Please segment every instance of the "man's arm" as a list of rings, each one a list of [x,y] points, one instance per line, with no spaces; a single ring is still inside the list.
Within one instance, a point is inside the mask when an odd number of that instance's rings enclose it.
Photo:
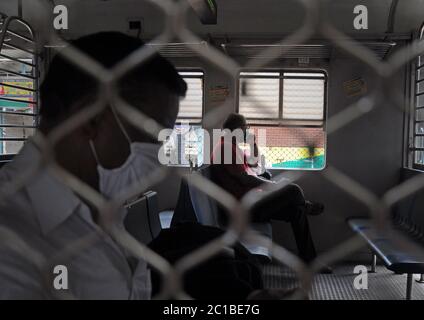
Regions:
[[[274,184],[275,182],[261,177],[256,175],[249,175],[244,169],[243,165],[240,165],[237,164],[233,165],[223,165],[224,168],[228,175],[230,175],[235,179],[236,179],[242,184],[247,187],[254,188],[256,188],[264,184]]]
[[[241,176],[241,182],[245,184],[245,185],[252,186],[252,188],[255,188],[260,186],[264,184],[274,184],[275,182],[266,179],[259,176],[249,175],[250,174],[246,174]]]
[[[237,180],[243,185],[250,189],[256,188],[266,183],[274,183],[255,174],[250,174],[246,168],[249,168],[248,161],[246,160],[245,153],[237,146],[232,144],[232,154],[233,164],[223,165],[227,173]]]

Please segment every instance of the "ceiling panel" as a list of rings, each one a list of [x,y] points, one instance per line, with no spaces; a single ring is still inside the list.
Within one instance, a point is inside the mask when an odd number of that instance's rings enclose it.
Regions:
[[[217,25],[207,26],[202,24],[192,10],[188,17],[188,25],[191,30],[203,36],[207,34],[249,37],[268,36],[278,36],[282,37],[295,31],[302,25],[305,13],[297,0],[216,0],[219,9]],[[64,33],[67,37],[74,38],[84,34],[107,30],[116,30],[128,33],[128,20],[134,18],[141,18],[143,22],[143,31],[142,36],[150,38],[158,34],[163,29],[164,21],[162,14],[154,5],[147,1],[135,0],[55,0],[55,4],[64,4],[68,6],[70,15],[70,30]],[[360,36],[367,35],[384,34],[387,28],[387,20],[392,0],[368,0],[360,2],[367,5],[369,9],[369,31],[357,31],[353,29],[353,8],[358,4],[358,0],[323,0],[327,5],[328,20],[343,32]],[[410,32],[418,27],[424,19],[424,0],[400,0],[396,17],[395,32],[400,33]],[[17,13],[17,0],[0,0],[0,10],[12,15]],[[37,1],[31,0],[24,0],[24,17],[32,23],[37,21],[32,8]]]

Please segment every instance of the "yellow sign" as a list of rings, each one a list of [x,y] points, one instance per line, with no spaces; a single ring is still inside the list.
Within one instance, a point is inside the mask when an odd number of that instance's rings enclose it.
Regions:
[[[212,103],[221,103],[225,101],[229,95],[230,92],[228,87],[224,86],[217,86],[209,89],[209,93],[210,99]]]
[[[351,80],[343,83],[343,86],[345,93],[348,97],[358,96],[359,95],[363,95],[367,93],[367,85],[364,79],[360,78],[358,79]]]

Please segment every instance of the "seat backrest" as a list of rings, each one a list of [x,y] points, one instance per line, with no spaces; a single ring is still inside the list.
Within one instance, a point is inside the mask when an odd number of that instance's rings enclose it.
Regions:
[[[222,227],[219,218],[219,210],[217,202],[203,192],[193,186],[189,186],[191,201],[198,220],[201,224],[219,227]],[[261,245],[254,244],[242,243],[250,253],[263,256],[270,258],[270,249]],[[253,223],[251,225],[253,230],[272,239],[272,227],[270,223]],[[199,170],[199,173],[204,177],[211,180],[211,167],[209,166]]]
[[[220,226],[218,216],[218,207],[216,201],[200,190],[192,185],[188,184],[190,199],[198,222],[203,225],[219,227]],[[210,167],[204,167],[199,170],[199,173],[204,177],[210,180],[211,176]]]
[[[127,214],[124,221],[124,225],[127,231],[136,239],[143,244],[147,244],[157,237],[161,230],[158,210],[157,207],[157,194],[154,192],[147,192],[146,194],[126,206]]]
[[[175,209],[171,225],[176,226],[181,223],[194,222],[209,226],[219,227],[218,216],[217,218],[218,210],[216,201],[197,188],[193,186],[188,182],[183,179],[181,183],[177,205]],[[210,177],[210,171],[208,167],[206,167],[199,170],[199,173],[209,180]],[[186,180],[190,181],[190,176],[188,176]]]
[[[203,225],[218,227],[222,227],[219,221],[219,210],[217,202],[202,191],[183,180],[181,185],[179,198],[172,221],[172,225],[175,226],[182,222],[197,222]],[[251,253],[261,255],[270,258],[270,249],[261,245],[242,243]],[[272,227],[270,223],[264,223],[260,224],[252,224],[252,228],[261,234],[266,236],[272,239]],[[199,173],[204,177],[211,180],[211,172],[210,167],[204,167],[199,170]]]
[[[158,196],[156,192],[152,191],[145,193],[145,196],[147,200],[147,204],[149,223],[151,233],[154,239],[158,236],[162,229],[159,214]]]
[[[174,211],[171,223],[171,227],[179,226],[177,225],[190,222],[195,223],[199,221],[194,210],[191,200],[189,188],[187,182],[183,179],[181,182],[178,199],[177,204]]]

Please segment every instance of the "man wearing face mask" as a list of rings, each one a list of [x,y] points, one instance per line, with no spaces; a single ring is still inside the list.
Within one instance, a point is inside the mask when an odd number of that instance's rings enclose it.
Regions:
[[[145,261],[131,259],[125,250],[99,226],[99,213],[88,202],[77,195],[50,171],[44,168],[21,189],[0,206],[0,225],[12,230],[40,258],[55,261],[55,265],[65,266],[68,272],[66,292],[80,299],[149,299],[151,295],[151,285],[150,274]],[[57,143],[54,150],[57,164],[74,176],[107,198],[118,196],[133,183],[140,182],[159,165],[158,158],[159,145],[155,139],[127,123],[117,112],[114,106],[110,105],[102,112],[70,132]],[[165,128],[173,128],[178,112],[180,98],[186,94],[187,86],[172,64],[157,54],[147,61],[134,68],[119,81],[118,88],[122,98]],[[105,93],[99,90],[97,81],[58,54],[53,60],[41,89],[40,132],[47,136],[65,121],[96,101],[97,95]],[[33,263],[34,257],[28,258],[24,252],[6,244],[0,248],[0,299],[34,299],[51,298],[56,289],[53,280],[46,282],[44,276],[49,273],[54,278],[54,266],[47,266],[41,275],[38,267]],[[75,41],[71,44],[106,68],[111,68],[144,45],[142,41],[119,33],[108,32],[88,36]],[[41,161],[41,152],[33,141],[29,140],[17,157],[0,171],[0,186],[16,181],[20,174]],[[94,242],[70,256],[61,255],[66,248],[89,236],[94,236]],[[121,226],[125,209],[117,223]]]

